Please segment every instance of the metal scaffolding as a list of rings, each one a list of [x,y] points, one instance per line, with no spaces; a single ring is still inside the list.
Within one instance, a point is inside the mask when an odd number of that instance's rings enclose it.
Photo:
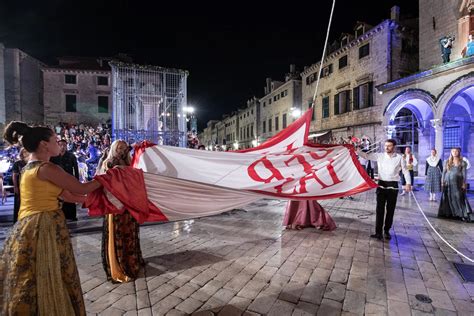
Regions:
[[[123,139],[130,143],[145,140],[151,141],[157,144],[186,147],[186,119],[184,110],[187,105],[187,80],[188,72],[183,70],[123,63],[119,62],[111,62],[113,85],[113,92],[112,137],[116,139]]]

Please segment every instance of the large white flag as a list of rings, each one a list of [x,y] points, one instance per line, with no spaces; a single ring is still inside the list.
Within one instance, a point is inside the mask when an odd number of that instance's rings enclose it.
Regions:
[[[133,176],[121,174],[117,177],[117,170],[100,180],[107,189],[100,201],[108,200],[115,206],[108,208],[118,210],[133,207],[129,201],[125,201],[127,195],[137,197],[139,192],[146,192],[146,198],[161,214],[154,218],[156,209],[140,220],[174,220],[211,215],[239,207],[266,196],[296,200],[335,198],[359,193],[376,187],[359,163],[352,147],[348,145],[314,145],[306,144],[312,112],[308,111],[305,115],[271,139],[257,148],[235,152],[214,152],[155,145],[147,143],[137,145],[133,161],[134,167],[143,171],[143,183],[134,183],[126,178],[141,177],[134,172]],[[117,189],[117,181],[121,182],[122,189]],[[89,208],[93,204],[98,212],[97,203],[89,203]]]

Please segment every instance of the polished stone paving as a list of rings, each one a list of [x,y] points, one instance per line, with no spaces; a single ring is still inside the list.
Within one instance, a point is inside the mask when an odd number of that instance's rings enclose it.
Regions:
[[[373,191],[354,196],[354,200],[346,199],[327,200],[320,202],[336,221],[338,227],[335,231],[329,232],[309,228],[297,231],[284,229],[281,225],[286,201],[263,200],[250,205],[244,210],[236,210],[216,216],[180,222],[141,226],[141,246],[147,265],[139,279],[131,283],[118,285],[107,282],[102,268],[100,252],[101,219],[88,219],[84,211],[80,211],[80,221],[69,223],[88,314],[113,315],[331,315],[474,315],[474,283],[466,283],[453,267],[453,262],[467,262],[445,245],[430,229],[417,209],[412,196],[399,197],[391,241],[380,241],[369,238],[374,223],[375,195]],[[474,258],[474,224],[436,219],[437,203],[427,201],[426,193],[419,191],[416,195],[433,224],[445,238],[468,257]],[[425,303],[415,298],[419,293],[428,296],[433,302]],[[3,223],[0,230],[4,235],[8,233],[10,225]],[[0,248],[4,240],[0,233]]]

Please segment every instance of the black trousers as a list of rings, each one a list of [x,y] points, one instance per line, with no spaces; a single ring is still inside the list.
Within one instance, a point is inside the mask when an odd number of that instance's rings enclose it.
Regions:
[[[75,203],[71,203],[63,202],[63,204],[62,209],[66,219],[74,220],[77,219],[76,209],[76,205]]]
[[[443,62],[444,63],[449,63],[450,61],[450,57],[451,51],[447,52],[443,52],[442,56]]]
[[[378,181],[379,187],[376,191],[377,200],[376,209],[376,234],[382,234],[382,231],[389,232],[392,226],[393,222],[394,213],[396,206],[398,193],[398,182],[394,181],[393,182],[385,181]],[[380,187],[393,187],[397,189],[385,189]],[[384,223],[384,216],[385,218],[385,226]]]

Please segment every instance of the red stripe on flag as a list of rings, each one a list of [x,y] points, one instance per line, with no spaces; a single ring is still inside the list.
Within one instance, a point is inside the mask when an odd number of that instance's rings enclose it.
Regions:
[[[273,146],[281,142],[293,134],[305,124],[306,126],[303,144],[304,146],[308,141],[309,129],[311,121],[312,113],[313,109],[311,108],[305,112],[301,117],[284,129],[274,136],[263,143],[257,147],[235,151],[235,152],[244,153],[256,151],[268,148]]]
[[[138,163],[141,156],[145,151],[147,148],[155,146],[156,144],[153,143],[146,140],[145,140],[134,145],[134,153],[133,155],[131,164],[133,168],[137,168]]]
[[[151,202],[148,198],[142,170],[129,167],[121,167],[109,169],[106,174],[94,176],[94,179],[100,182],[103,187],[98,189],[88,196],[84,206],[91,208],[90,214],[97,216],[113,213],[120,214],[124,210],[118,210],[107,198],[105,194],[104,189],[108,191],[118,199],[136,220],[140,223],[147,221],[168,221],[167,217],[161,211],[158,207]]]

